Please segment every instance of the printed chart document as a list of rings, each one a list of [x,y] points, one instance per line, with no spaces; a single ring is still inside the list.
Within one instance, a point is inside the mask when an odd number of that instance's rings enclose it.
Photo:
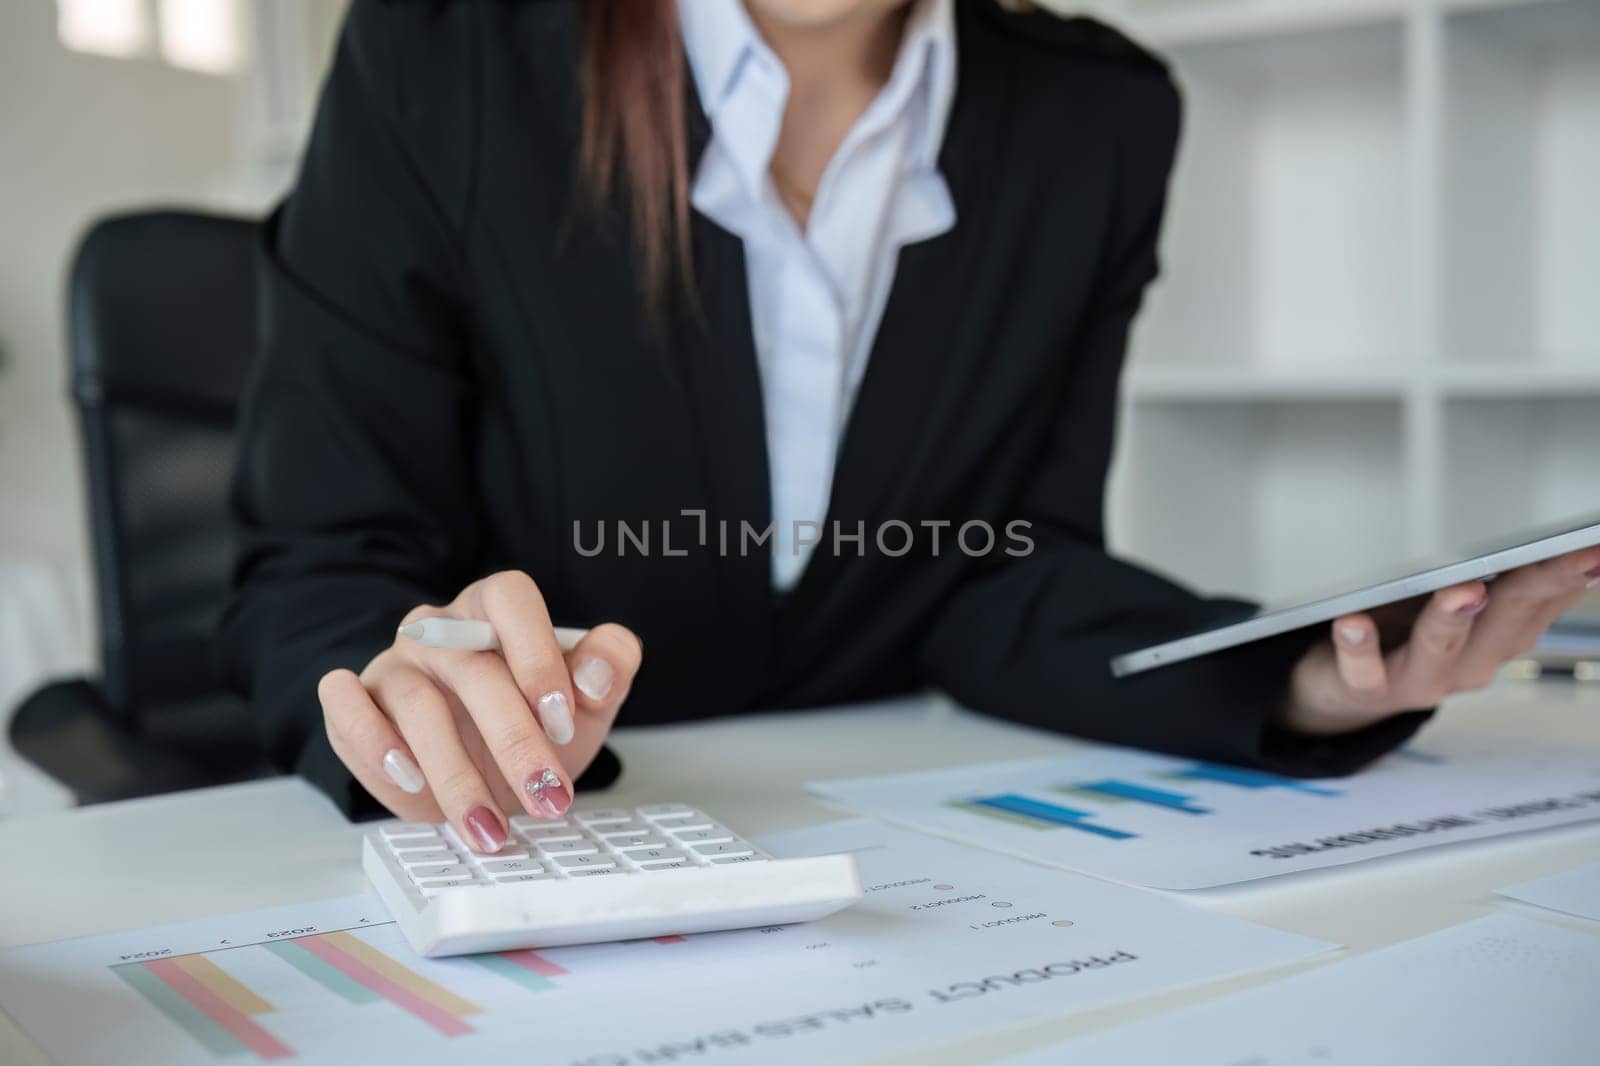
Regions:
[[[374,894],[157,927],[0,951],[0,1004],[58,1063],[185,1066],[223,1059],[431,1066],[459,1062],[619,1066],[687,1061],[767,1064],[841,1062],[1313,957],[1331,945],[1211,913],[1151,894],[1048,869],[875,823],[852,820],[776,836],[763,842],[776,854],[794,856],[850,851],[858,855],[868,893],[859,905],[817,923],[619,943],[428,960],[411,953]]]
[[[1600,937],[1500,913],[1215,1001],[1003,1061],[1005,1066],[1056,1066],[1068,1062],[1105,1066],[1147,1066],[1152,1063],[1215,1066],[1594,1066],[1600,1046],[1600,1012],[1596,1012],[1596,990],[1600,977]]]
[[[1600,862],[1594,862],[1558,874],[1497,890],[1498,895],[1536,906],[1578,917],[1600,922]],[[1595,977],[1596,983],[1600,985],[1600,972]]]
[[[1117,748],[1102,748],[1086,754],[809,784],[812,793],[857,811],[981,846],[1127,883],[1170,890],[1203,889],[1452,843],[1600,818],[1600,750],[1571,750],[1510,739],[1443,738],[1393,753],[1349,778],[1312,781]]]

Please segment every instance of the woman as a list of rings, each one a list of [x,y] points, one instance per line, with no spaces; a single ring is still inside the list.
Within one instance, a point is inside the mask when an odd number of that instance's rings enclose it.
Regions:
[[[352,815],[382,807],[408,819],[452,821],[477,848],[498,850],[511,812],[559,816],[582,774],[599,785],[617,772],[602,743],[625,700],[630,723],[859,700],[934,684],[981,711],[1086,736],[1305,774],[1347,773],[1407,738],[1446,693],[1484,683],[1600,574],[1600,550],[1565,560],[1435,595],[1397,642],[1368,616],[1115,682],[1105,664],[1116,653],[1241,611],[1237,602],[1206,600],[1105,555],[1101,513],[1118,375],[1129,324],[1156,269],[1155,245],[1178,127],[1178,95],[1160,63],[1099,24],[970,0],[700,0],[407,3],[356,0],[295,191],[269,224],[264,271],[266,345],[247,405],[236,499],[244,536],[239,592],[222,632],[227,662],[265,717],[275,757],[328,789]],[[435,650],[396,635],[397,623],[433,613],[492,621],[504,653]],[[578,648],[563,655],[552,625],[593,627]]]

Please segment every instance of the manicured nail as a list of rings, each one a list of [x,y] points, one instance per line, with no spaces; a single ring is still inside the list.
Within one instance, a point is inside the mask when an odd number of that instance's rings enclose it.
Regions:
[[[1600,587],[1600,565],[1584,573],[1586,580],[1586,588],[1591,589]]]
[[[1337,629],[1342,640],[1351,645],[1359,645],[1364,642],[1367,636],[1367,632],[1363,627],[1355,626],[1344,626]]]
[[[469,811],[463,820],[478,846],[486,853],[498,852],[506,840],[506,835],[497,816],[485,806],[478,806]]]
[[[1487,593],[1483,593],[1476,599],[1455,609],[1455,613],[1461,617],[1471,617],[1480,613],[1489,605],[1489,598]]]
[[[403,751],[397,748],[389,750],[382,759],[382,765],[386,774],[394,784],[409,794],[419,794],[426,786],[425,779],[412,759]]]
[[[610,691],[614,680],[614,670],[608,661],[598,657],[591,657],[584,660],[573,672],[574,683],[587,699],[597,702],[602,701]]]
[[[564,693],[557,691],[552,691],[541,696],[537,702],[539,717],[547,735],[552,742],[563,746],[573,739],[575,729],[573,717],[569,703]]]
[[[523,786],[534,812],[546,818],[554,818],[562,815],[571,807],[572,796],[557,772],[549,767],[530,775]]]

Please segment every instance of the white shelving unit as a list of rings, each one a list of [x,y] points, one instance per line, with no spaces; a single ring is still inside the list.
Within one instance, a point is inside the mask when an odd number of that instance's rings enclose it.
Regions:
[[[1186,125],[1163,245],[1164,271],[1134,332],[1109,515],[1115,549],[1206,589],[1274,599],[1600,507],[1600,0],[1104,0],[1092,9],[1168,56],[1186,92]]]

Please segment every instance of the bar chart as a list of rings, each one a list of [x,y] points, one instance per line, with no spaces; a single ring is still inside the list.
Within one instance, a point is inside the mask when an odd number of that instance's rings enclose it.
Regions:
[[[481,1008],[347,931],[335,931],[212,952],[115,965],[112,970],[205,1049],[220,1057],[248,1052],[264,1062],[292,1057],[293,1051],[269,1030],[275,1005],[220,966],[217,960],[239,952],[264,952],[282,961],[334,997],[356,1007],[386,1001],[443,1036],[458,1036],[474,1031],[466,1019],[481,1013]],[[531,963],[511,957],[530,953],[507,953],[481,957],[480,966],[519,969]]]
[[[220,1057],[249,1052],[265,1062],[289,1058],[294,1052],[254,1020],[257,1016],[273,1012],[273,1006],[220,969],[204,955],[116,965],[111,970],[209,1052]]]
[[[473,955],[449,960],[424,960],[411,955],[390,925],[370,925],[232,945],[217,950],[112,964],[109,969],[144,1001],[178,1027],[203,1050],[218,1058],[248,1055],[265,1062],[296,1057],[285,1037],[274,1033],[274,1015],[280,1013],[277,995],[294,1000],[291,1010],[316,1005],[307,993],[307,982],[326,999],[355,1009],[385,1003],[439,1036],[460,1037],[477,1031],[471,1020],[486,1014],[486,1007],[449,987],[452,979],[470,973],[492,975],[497,987],[512,986],[528,994],[554,991],[572,970],[538,951],[523,949]],[[689,943],[684,936],[661,936],[642,943],[611,946],[616,952],[652,950],[657,946]],[[297,986],[284,980],[283,966],[303,981]]]
[[[858,812],[1042,862],[1146,887],[1179,890],[1201,889],[1380,857],[1427,847],[1600,818],[1596,769],[1582,752],[1553,748],[1523,739],[1492,736],[1428,741],[1397,750],[1354,775],[1333,779],[1303,779],[1264,769],[1103,746],[1061,756],[809,784],[814,794]]]
[[[1113,840],[1133,839],[1137,834],[1098,824],[1090,819],[1094,816],[1088,812],[1015,793],[1004,793],[949,801],[952,806],[979,815],[1006,821],[1032,829],[1047,830],[1067,828]]]
[[[1103,823],[1096,809],[1084,809],[1017,792],[951,798],[947,803],[949,807],[1027,828],[1045,831],[1067,829],[1114,841],[1135,840],[1142,834],[1131,829]],[[1047,786],[1048,791],[1094,807],[1136,804],[1191,816],[1211,815],[1215,808],[1202,805],[1198,797],[1137,781],[1110,778]],[[1338,797],[1340,790],[1266,772],[1203,762],[1178,768],[1154,771],[1148,777],[1159,782],[1189,782],[1251,790],[1279,788],[1311,796]]]

